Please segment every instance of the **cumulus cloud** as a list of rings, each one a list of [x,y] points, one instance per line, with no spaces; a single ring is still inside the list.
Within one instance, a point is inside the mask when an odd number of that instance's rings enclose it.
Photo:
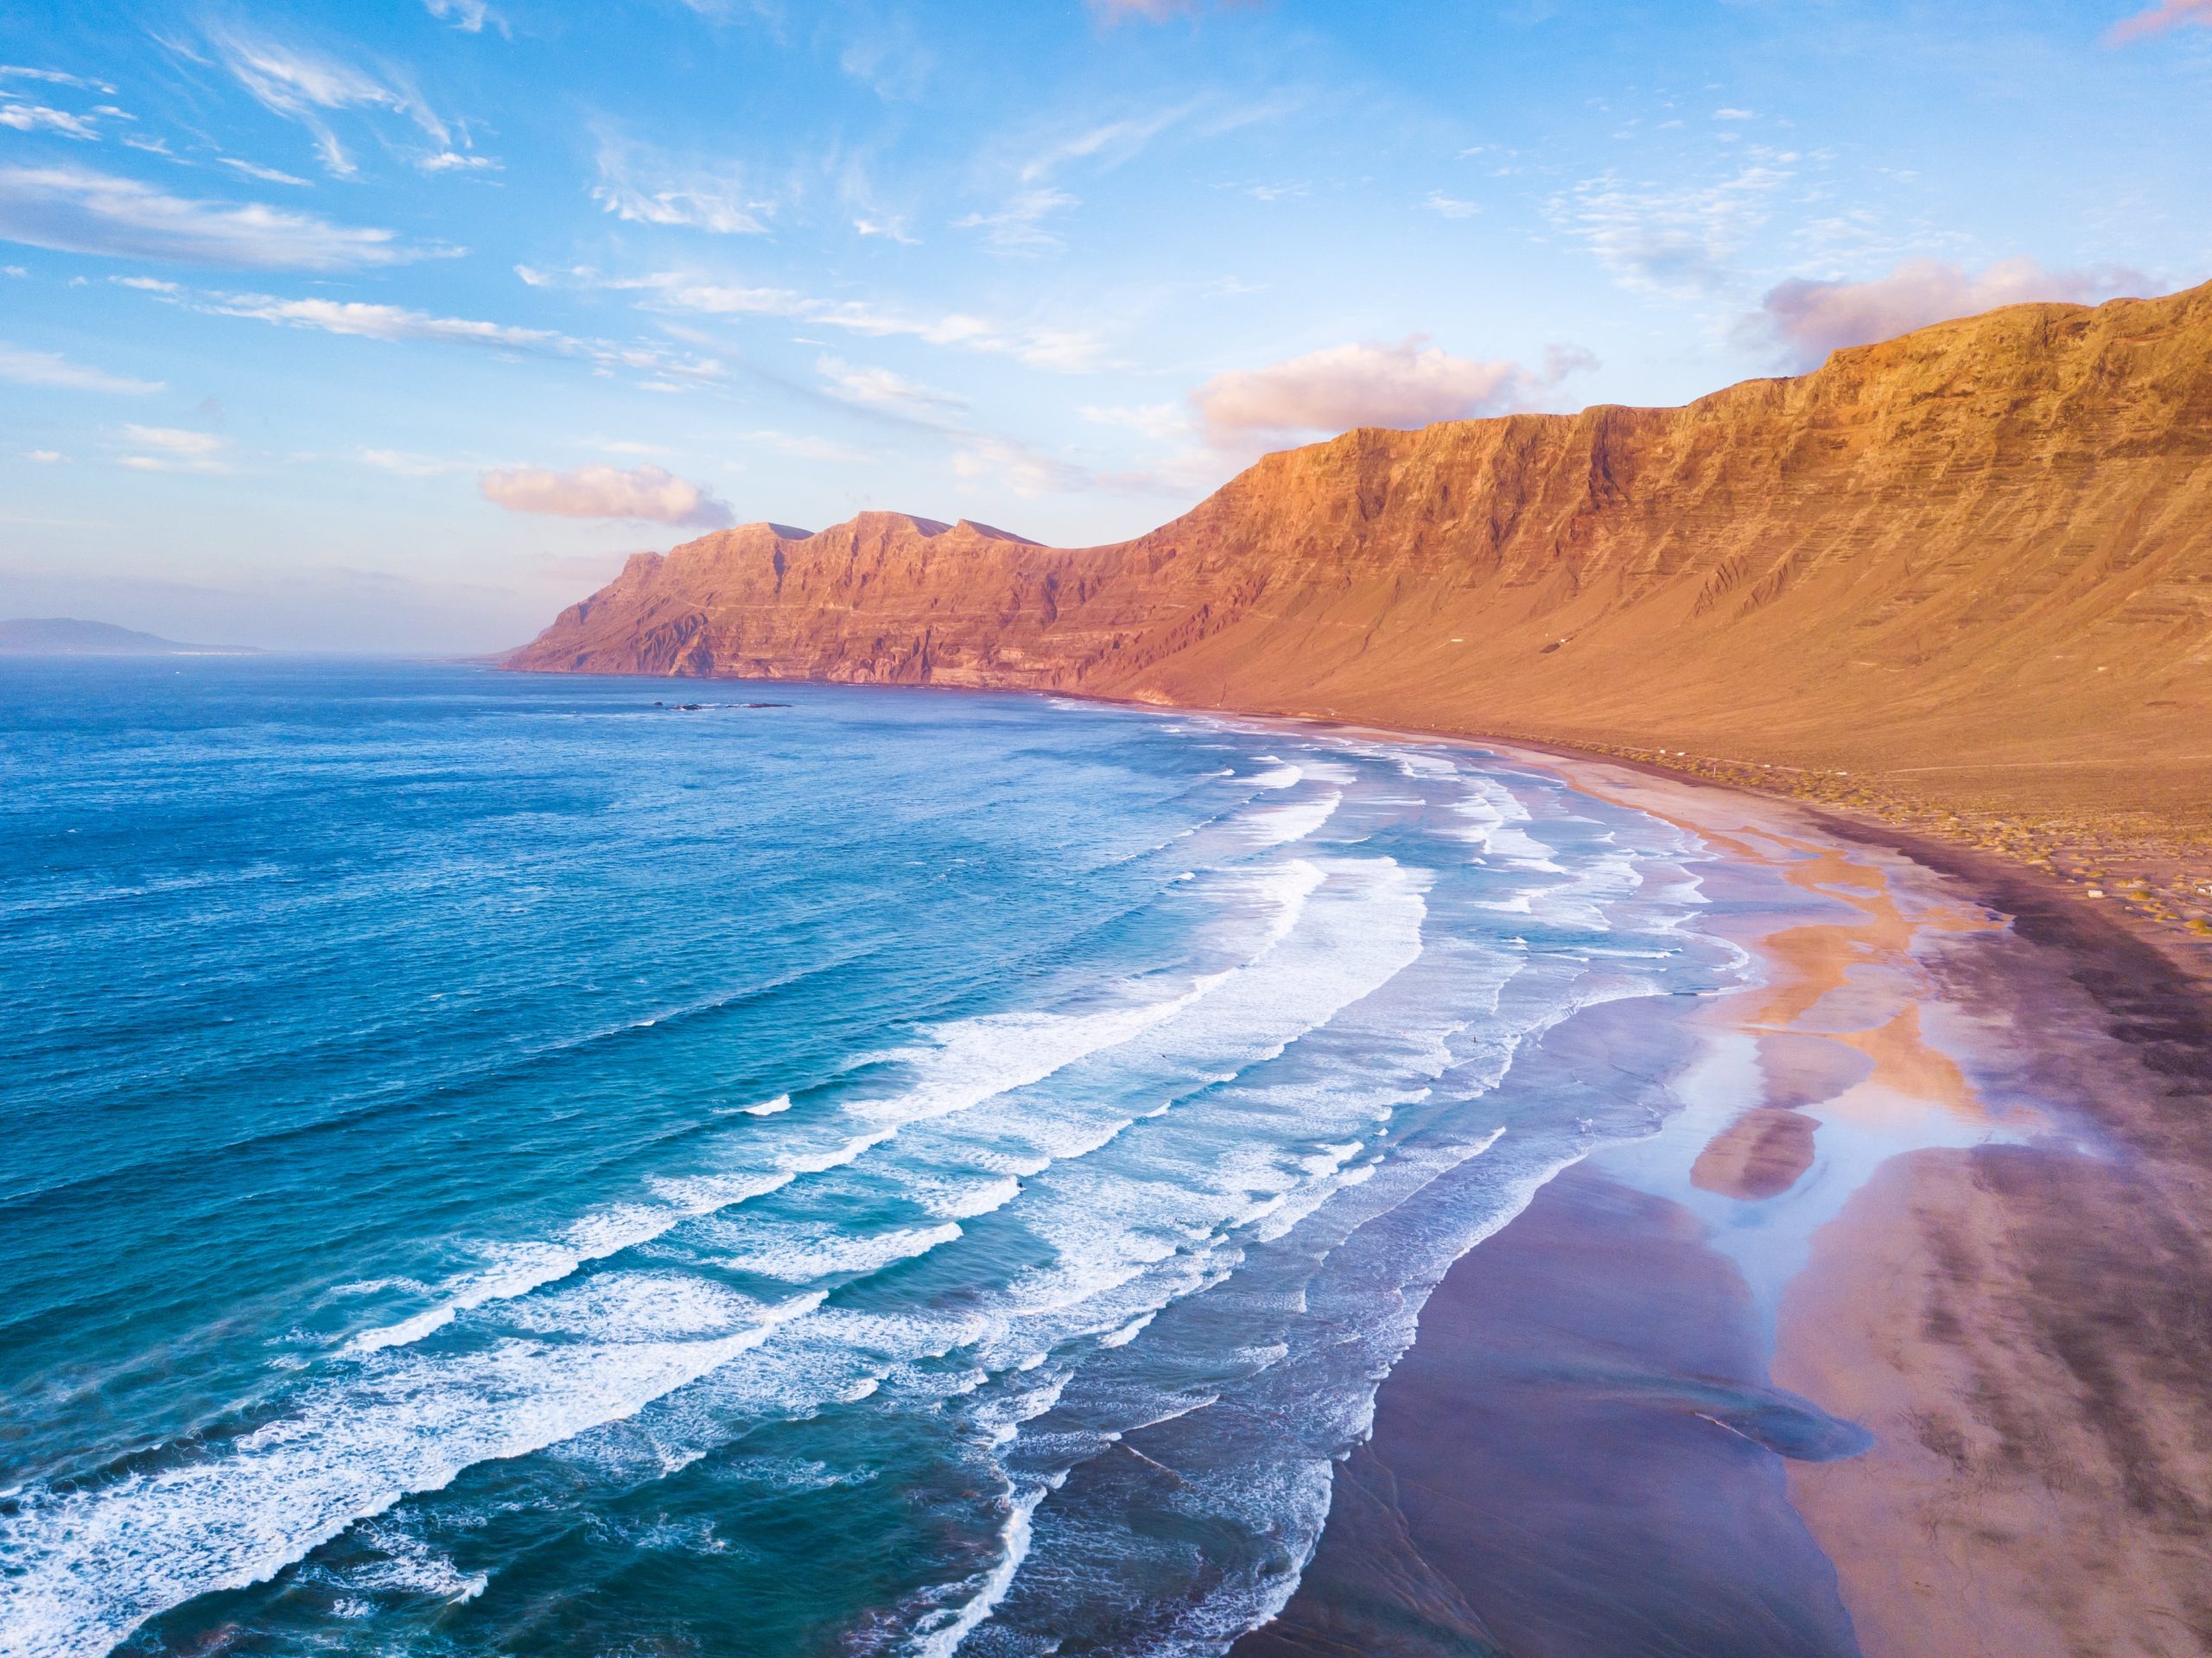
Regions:
[[[1218,374],[1192,392],[1191,399],[1211,440],[1219,445],[1251,436],[1317,432],[1335,433],[1362,426],[1414,428],[1444,420],[1466,418],[1503,409],[1591,364],[1586,353],[1557,352],[1541,376],[1508,360],[1478,361],[1453,356],[1415,336],[1394,346],[1357,344],[1325,349],[1269,367]]]
[[[605,465],[588,465],[563,472],[533,466],[487,471],[479,475],[479,491],[486,499],[511,511],[564,517],[635,520],[703,528],[726,527],[735,520],[729,507],[695,484],[652,465],[626,471]]]
[[[719,234],[763,234],[774,208],[771,200],[753,199],[736,168],[682,164],[608,130],[601,130],[597,161],[600,180],[589,191],[592,200],[622,220],[662,226],[696,228]]]
[[[1907,260],[1883,276],[1863,282],[1789,280],[1768,291],[1760,310],[1743,320],[1737,331],[1740,344],[1772,346],[1789,364],[1809,368],[1837,348],[1889,339],[1927,325],[2011,304],[2035,301],[2094,302],[2146,285],[2139,273],[2120,270],[2048,271],[2032,258],[2018,257],[1994,263],[1976,275],[1953,263],[1930,259]]]
[[[164,390],[164,383],[116,375],[68,361],[58,353],[22,350],[0,340],[0,379],[22,385],[133,396],[148,395]]]
[[[0,238],[67,252],[227,267],[333,270],[388,264],[419,257],[385,229],[338,226],[318,217],[254,203],[234,204],[174,197],[142,183],[86,168],[67,167],[0,167]]]
[[[2212,28],[2212,0],[2158,0],[2160,2],[2115,25],[2107,38],[2112,43],[2119,44],[2189,25]]]

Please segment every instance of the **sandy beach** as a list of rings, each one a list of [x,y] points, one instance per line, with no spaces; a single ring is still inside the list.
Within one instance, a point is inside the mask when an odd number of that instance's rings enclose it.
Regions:
[[[1544,1188],[1521,1217],[1457,1262],[1423,1309],[1419,1340],[1381,1390],[1372,1439],[1339,1467],[1329,1527],[1298,1592],[1275,1622],[1238,1644],[1240,1658],[1341,1655],[2192,1654],[2212,1650],[2212,1333],[2204,1312],[2212,1273],[2200,1226],[2212,1164],[2212,1035],[2198,992],[2158,951],[2035,873],[1785,803],[1585,758],[1503,751],[1688,829],[1719,856],[1703,867],[1710,926],[1753,955],[1757,981],[1701,1008],[1700,1055],[1670,1083],[1681,1108],[1651,1140],[1600,1151]],[[1605,1042],[1602,1010],[1564,1026],[1554,1040]]]

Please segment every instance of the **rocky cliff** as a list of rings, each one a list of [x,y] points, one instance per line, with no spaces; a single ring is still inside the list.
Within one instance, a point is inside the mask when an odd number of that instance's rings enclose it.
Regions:
[[[2212,284],[2159,300],[2017,306],[1837,354],[1808,376],[1743,383],[1676,410],[1611,407],[1349,434],[1262,460],[1186,515],[1128,543],[1051,549],[985,527],[874,512],[815,535],[753,524],[640,558],[509,660],[518,669],[1020,687],[1536,739],[1798,774],[1989,813],[2133,816],[2139,830],[2189,835],[2212,818]]]

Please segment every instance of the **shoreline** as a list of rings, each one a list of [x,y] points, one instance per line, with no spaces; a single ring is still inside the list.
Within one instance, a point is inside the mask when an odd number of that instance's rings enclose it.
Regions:
[[[2212,1649],[2212,1339],[2199,1311],[2212,1271],[2199,1217],[2212,1210],[2212,1022],[2198,985],[2165,951],[2037,871],[1762,793],[1697,782],[1661,768],[1517,744],[1446,737],[1676,823],[1716,854],[1714,929],[1758,956],[1764,977],[1700,1011],[1708,1058],[1677,1082],[1684,1107],[1652,1140],[1604,1148],[1550,1183],[1515,1221],[1459,1260],[1428,1300],[1414,1345],[1379,1391],[1373,1438],[1338,1468],[1332,1515],[1306,1579],[1276,1620],[1237,1643],[1237,1658],[1319,1658],[1319,1655],[1625,1654],[2176,1655]],[[1869,1436],[1856,1455],[1814,1456],[1711,1402],[1750,1390]]]
[[[2040,1653],[2175,1655],[2212,1650],[2212,1331],[2201,1311],[2212,1280],[2212,1002],[2177,931],[2118,905],[2089,905],[2055,873],[2014,855],[1732,780],[1587,749],[1300,713],[1205,708],[1039,689],[1027,695],[1476,748],[1676,822],[1720,854],[1707,876],[1763,870],[1764,893],[1735,898],[1768,978],[1702,1009],[1719,1064],[1655,1140],[1598,1152],[1452,1267],[1430,1299],[1415,1344],[1380,1388],[1372,1439],[1338,1469],[1332,1516],[1303,1584],[1275,1619],[1236,1643],[1239,1658],[1437,1654],[1681,1652],[1687,1658],[1788,1651],[2031,1658]],[[1567,1356],[1555,1312],[1626,1282],[1641,1316],[1617,1318],[1600,1343],[1665,1387],[1574,1399],[1568,1382],[1520,1390],[1524,1410],[1466,1434],[1470,1349],[1440,1331],[1496,1332],[1501,1306],[1522,1306],[1522,1349]],[[1686,1407],[1717,1379],[1679,1356],[1751,1343],[1761,1371],[1735,1381],[1872,1437],[1859,1455],[1812,1462],[1760,1440],[1735,1413]],[[1719,1456],[1747,1458],[1781,1505],[1759,1544],[1706,1554],[1696,1600],[1663,1594],[1711,1522]],[[1758,1595],[1760,1560],[1778,1582],[1831,1582],[1842,1614],[1777,1644],[1772,1608]],[[1597,1534],[1596,1514],[1643,1552],[1625,1585],[1599,1568],[1562,1575],[1563,1543]],[[1392,1440],[1447,1494],[1491,1490],[1490,1544],[1461,1503],[1426,1506],[1388,1460]],[[1578,1232],[1608,1244],[1577,1285],[1558,1276],[1568,1252],[1540,1246],[1563,1205]],[[1530,1442],[1579,1409],[1586,1433],[1502,1480],[1497,1447]],[[1681,1646],[1664,1644],[1668,1617],[1750,1607]],[[1567,1526],[1560,1483],[1611,1493]],[[1676,1318],[1650,1316],[1688,1276],[1708,1284]],[[1606,1591],[1594,1617],[1562,1612],[1596,1583]],[[1653,1471],[1652,1453],[1685,1442],[1696,1455]],[[1802,1533],[1821,1567],[1775,1548]]]
[[[1847,788],[1834,781],[1852,772],[1824,773],[1790,764],[1688,755],[1640,744],[1587,743],[1464,727],[1431,727],[1329,710],[1198,704],[1046,686],[957,684],[932,680],[829,679],[785,675],[624,674],[513,665],[520,648],[488,659],[493,671],[560,677],[711,680],[741,683],[807,684],[1053,698],[1159,713],[1281,721],[1300,725],[1375,731],[1390,737],[1510,751],[1574,764],[1610,765],[1710,791],[1748,796],[1872,836],[1935,867],[2004,872],[1979,879],[2018,880],[2072,905],[2099,906],[2085,915],[2155,949],[2179,974],[2212,997],[2212,837],[2188,849],[2158,842],[2145,832],[2063,833],[2048,823],[2022,824],[2022,814],[1941,806],[1933,797],[1909,792],[1878,795],[1863,783]],[[1776,785],[1777,776],[1824,779],[1829,786],[1793,791]],[[1861,778],[1878,783],[1885,774],[1867,770]]]

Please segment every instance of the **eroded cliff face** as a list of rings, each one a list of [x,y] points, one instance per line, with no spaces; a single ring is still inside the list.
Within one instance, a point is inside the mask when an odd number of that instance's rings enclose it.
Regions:
[[[1841,353],[1807,377],[1740,384],[1684,407],[1450,422],[1413,432],[1366,430],[1264,459],[1185,516],[1128,543],[1049,549],[984,527],[874,512],[813,536],[752,524],[639,559],[509,660],[519,669],[1022,687],[1582,743],[1724,751],[1758,764],[1906,772],[1968,772],[2003,797],[2008,768],[2048,795],[2120,786],[2165,820],[2209,816],[2202,783],[2212,772],[2212,285],[2156,301],[2014,307]]]

